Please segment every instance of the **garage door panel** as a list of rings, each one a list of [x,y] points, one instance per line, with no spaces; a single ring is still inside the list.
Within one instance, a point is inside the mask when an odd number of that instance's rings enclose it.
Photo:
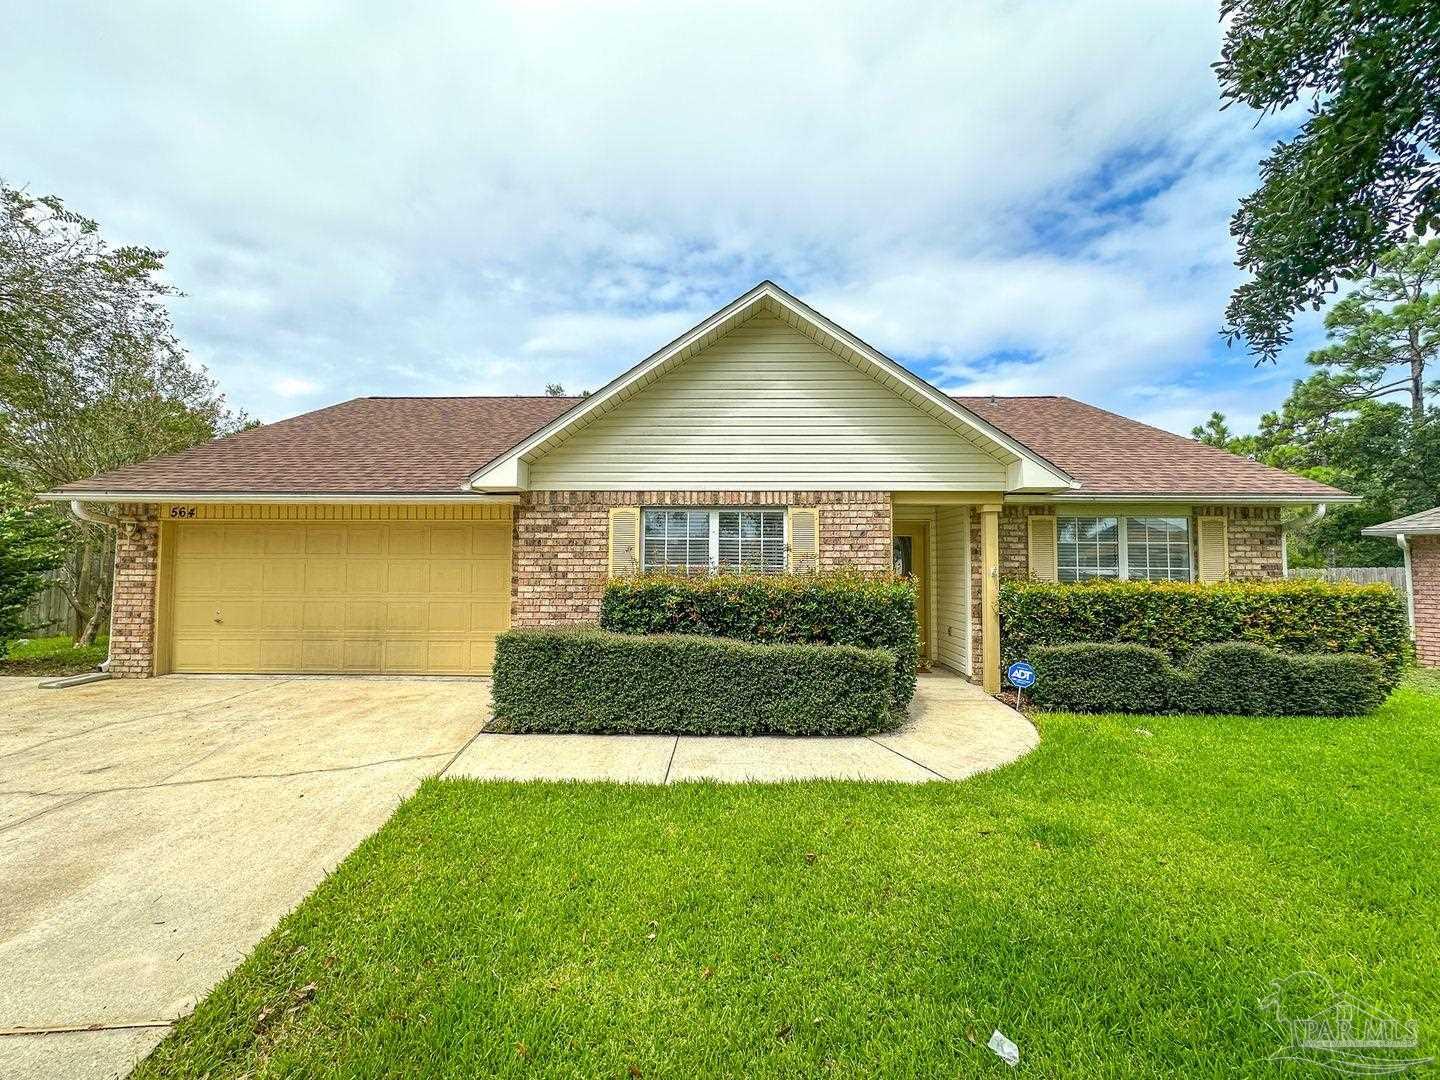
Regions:
[[[308,631],[335,632],[345,629],[346,603],[343,599],[333,600],[308,600],[303,603],[303,614],[302,629]]]
[[[303,619],[304,603],[298,600],[267,600],[262,601],[260,628],[266,631],[276,631],[297,633],[303,628]]]
[[[346,529],[340,526],[311,526],[306,527],[305,544],[305,554],[310,555],[341,555],[346,549]]]
[[[306,560],[306,591],[310,593],[342,593],[346,591],[347,577],[347,567],[345,561],[310,558]]]
[[[264,551],[269,556],[296,556],[305,554],[305,539],[303,527],[275,526],[264,530]]]
[[[346,564],[346,590],[351,593],[381,593],[385,592],[386,572],[386,564],[383,560],[365,558],[348,560]]]
[[[344,671],[355,673],[375,672],[384,671],[384,661],[383,642],[379,639],[348,639],[344,642],[343,655]]]
[[[429,530],[429,555],[437,557],[461,557],[470,555],[470,534],[472,530],[464,526],[431,526]]]
[[[392,556],[424,556],[429,554],[429,539],[424,527],[391,526],[387,531],[387,553]]]
[[[386,603],[385,629],[395,631],[423,631],[428,629],[428,601],[404,601]]]
[[[421,560],[391,560],[387,567],[387,591],[392,594],[417,593],[426,593],[430,591],[429,582],[429,563]]]
[[[263,565],[262,586],[266,593],[299,593],[304,591],[305,586],[306,564],[304,560],[292,558],[267,558]]]
[[[381,556],[385,549],[385,528],[378,526],[351,526],[346,530],[345,537],[346,553],[351,556]]]
[[[317,672],[338,672],[343,670],[344,640],[340,638],[326,638],[306,637],[300,641],[300,664],[301,670]]]
[[[381,631],[385,629],[386,623],[385,617],[386,605],[381,601],[349,601],[346,605],[345,627],[348,632]]]
[[[257,559],[220,558],[213,562],[213,581],[209,583],[209,591],[230,594],[250,594],[257,593],[263,588],[263,562]]]
[[[279,522],[252,524],[177,523],[174,549],[171,659],[175,671],[364,673],[487,673],[493,663],[495,634],[509,624],[509,523]]]
[[[265,534],[259,527],[233,527],[222,531],[223,542],[222,547],[223,553],[230,556],[251,556],[263,554],[265,549]]]
[[[216,664],[215,670],[225,672],[245,672],[267,670],[262,664],[260,639],[251,637],[229,638],[216,637],[214,641]]]
[[[430,593],[469,593],[472,589],[471,563],[463,560],[444,559],[432,561],[430,565]]]
[[[508,620],[508,603],[503,601],[475,602],[468,605],[468,623],[465,629],[470,635],[493,633],[497,627],[504,627]]]
[[[383,669],[388,672],[428,671],[427,643],[422,640],[386,639],[383,645],[384,658]]]

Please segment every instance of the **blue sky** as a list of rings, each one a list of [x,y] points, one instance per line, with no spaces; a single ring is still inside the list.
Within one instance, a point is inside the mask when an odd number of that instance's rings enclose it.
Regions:
[[[1234,109],[1221,114],[1212,70],[1221,38],[1214,2],[921,4],[825,4],[558,3],[395,5],[336,3],[23,5],[0,43],[0,177],[38,193],[54,192],[102,223],[110,239],[167,248],[176,325],[196,360],[208,366],[234,403],[267,421],[363,394],[540,393],[547,382],[592,389],[766,276],[951,392],[1066,393],[1181,432],[1219,407],[1242,429],[1282,400],[1319,336],[1317,316],[1301,319],[1295,346],[1279,365],[1259,369],[1217,337],[1226,296],[1238,279],[1227,221],[1279,126]]]

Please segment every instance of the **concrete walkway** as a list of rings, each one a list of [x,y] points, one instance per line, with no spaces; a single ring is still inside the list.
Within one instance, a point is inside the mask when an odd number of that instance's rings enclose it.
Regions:
[[[732,782],[831,779],[915,782],[961,779],[1017,759],[1039,744],[1036,730],[1023,716],[956,675],[940,672],[922,675],[905,724],[895,732],[878,736],[830,738],[542,735],[481,734],[446,771],[445,775],[508,780],[606,780],[657,784],[706,779]]]

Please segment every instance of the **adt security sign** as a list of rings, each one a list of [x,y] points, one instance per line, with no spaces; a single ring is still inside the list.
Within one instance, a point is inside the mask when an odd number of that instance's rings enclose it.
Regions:
[[[1036,682],[1036,674],[1034,669],[1028,662],[1018,661],[1009,666],[1006,671],[1007,680],[1014,686],[1021,690],[1030,688]]]

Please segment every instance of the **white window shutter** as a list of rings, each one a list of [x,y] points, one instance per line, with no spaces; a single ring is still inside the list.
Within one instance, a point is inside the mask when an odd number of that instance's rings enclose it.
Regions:
[[[1031,515],[1028,519],[1028,561],[1030,577],[1035,580],[1054,581],[1058,580],[1057,565],[1057,550],[1056,517],[1049,515]]]
[[[1228,556],[1227,521],[1226,517],[1206,516],[1197,519],[1197,577],[1200,582],[1221,582],[1228,578]]]
[[[789,508],[790,572],[813,572],[818,570],[819,544],[819,512],[817,508],[793,508]]]
[[[632,576],[638,571],[640,562],[640,507],[612,507],[609,512],[609,572],[612,577]]]

